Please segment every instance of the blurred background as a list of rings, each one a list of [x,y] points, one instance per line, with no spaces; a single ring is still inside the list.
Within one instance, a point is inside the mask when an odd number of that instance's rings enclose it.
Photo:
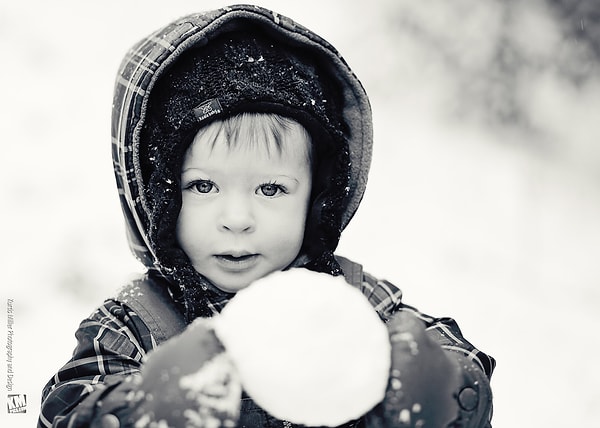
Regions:
[[[375,124],[375,150],[368,190],[363,205],[342,238],[339,252],[362,263],[366,270],[402,287],[405,301],[432,315],[454,317],[469,340],[499,361],[492,382],[495,398],[494,427],[535,427],[596,426],[600,415],[600,369],[597,363],[600,325],[600,7],[598,0],[419,0],[324,0],[282,1],[270,0],[257,3],[295,19],[333,43],[356,72],[371,97]],[[107,1],[99,2],[27,0],[0,3],[0,154],[1,313],[4,327],[8,299],[13,299],[13,392],[6,390],[6,364],[0,364],[0,425],[4,427],[35,427],[42,386],[71,355],[77,324],[141,268],[128,252],[111,164],[109,123],[114,76],[122,56],[134,42],[180,15],[227,5],[226,1]],[[8,393],[27,394],[27,414],[7,415],[5,401]],[[7,342],[7,328],[0,328],[2,350]]]

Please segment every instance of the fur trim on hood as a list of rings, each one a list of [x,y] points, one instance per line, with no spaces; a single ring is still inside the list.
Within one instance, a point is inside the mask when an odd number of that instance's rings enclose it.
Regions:
[[[272,98],[261,104],[254,102],[257,93],[239,94],[230,90],[220,103],[211,104],[213,97],[178,101],[165,111],[153,107],[154,91],[190,50],[211,48],[211,42],[246,31],[259,32],[282,46],[292,59],[299,51],[311,64],[304,78],[316,82],[277,99],[274,112],[296,118],[312,133],[320,133],[319,141],[330,141],[326,156],[334,158],[327,177],[328,189],[313,205],[307,224],[311,240],[319,245],[305,245],[296,265],[338,276],[342,271],[333,256],[341,232],[357,210],[365,189],[371,157],[372,137],[371,111],[367,96],[361,84],[335,49],[322,38],[288,18],[256,6],[238,5],[181,18],[140,41],[126,55],[119,70],[115,87],[112,121],[113,162],[131,250],[147,268],[158,273],[166,279],[175,300],[180,303],[189,319],[210,314],[210,302],[228,298],[193,269],[189,260],[176,243],[175,226],[181,205],[181,193],[179,179],[182,155],[201,122],[246,111],[271,111]],[[327,101],[312,108],[296,108],[297,101],[287,102],[290,98],[313,101],[315,93]],[[209,116],[199,116],[198,107],[213,109]],[[174,148],[164,145],[169,138],[173,141],[183,141]],[[232,79],[226,73],[221,79]]]

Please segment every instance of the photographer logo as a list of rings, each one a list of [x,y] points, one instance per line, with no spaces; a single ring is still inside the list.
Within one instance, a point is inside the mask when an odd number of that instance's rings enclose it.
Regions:
[[[9,414],[22,413],[26,413],[26,409],[27,403],[26,394],[9,394],[7,402],[7,409]]]

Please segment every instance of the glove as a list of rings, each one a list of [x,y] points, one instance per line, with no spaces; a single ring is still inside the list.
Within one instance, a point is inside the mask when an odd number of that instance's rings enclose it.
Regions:
[[[212,328],[211,320],[198,319],[181,334],[169,340],[149,354],[141,370],[141,379],[138,392],[134,398],[139,403],[136,412],[136,427],[162,426],[165,422],[170,426],[202,427],[211,426],[235,426],[238,420],[241,397],[241,385],[234,368]]]
[[[460,385],[460,371],[457,363],[450,359],[439,345],[429,338],[421,321],[408,312],[399,312],[391,318],[387,325],[392,347],[392,362],[389,380],[384,400],[365,416],[367,428],[412,427],[443,428],[448,426],[460,415],[455,395]]]

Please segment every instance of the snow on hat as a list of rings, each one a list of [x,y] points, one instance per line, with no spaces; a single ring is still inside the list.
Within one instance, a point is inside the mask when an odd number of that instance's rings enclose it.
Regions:
[[[190,122],[203,125],[212,119],[227,117],[243,112],[270,112],[293,118],[302,124],[313,134],[313,138],[326,136],[341,138],[341,119],[333,81],[320,71],[317,62],[304,53],[301,47],[291,47],[255,33],[235,32],[222,35],[205,46],[190,49],[182,54],[170,69],[161,78],[154,89],[153,101],[150,105],[149,119],[167,131],[174,131]]]
[[[341,272],[333,256],[341,231],[342,216],[349,178],[349,154],[342,127],[340,90],[319,65],[318,60],[305,53],[303,47],[284,44],[257,31],[250,32],[224,32],[203,46],[194,46],[181,53],[173,64],[158,79],[149,97],[146,120],[141,134],[140,161],[150,215],[148,236],[156,254],[158,269],[179,277],[179,282],[193,283],[194,272],[176,241],[175,226],[181,205],[179,178],[183,156],[199,129],[214,120],[221,119],[245,112],[269,112],[295,119],[310,132],[313,143],[313,155],[317,162],[313,185],[312,207],[307,222],[304,244],[298,264],[306,264],[310,269],[337,274]]]

